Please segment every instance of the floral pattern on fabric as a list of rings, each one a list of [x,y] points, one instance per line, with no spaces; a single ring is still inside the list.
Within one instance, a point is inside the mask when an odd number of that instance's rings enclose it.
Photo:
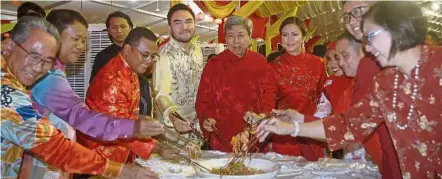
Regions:
[[[408,84],[418,84],[417,97],[414,103],[414,109],[411,113],[411,117],[409,121],[407,118],[412,100],[407,88],[398,87],[397,92],[397,104],[402,104],[393,111],[392,102],[394,90],[393,83],[396,73],[401,73],[395,69],[389,69],[385,70],[376,76],[374,88],[363,99],[344,114],[332,116],[323,121],[327,140],[331,149],[338,149],[348,143],[352,143],[364,140],[369,135],[375,130],[378,125],[384,122],[388,128],[395,148],[398,156],[403,178],[437,178],[442,176],[442,139],[439,137],[442,132],[442,103],[440,100],[442,97],[442,88],[439,84],[440,78],[433,73],[441,67],[442,48],[435,47],[428,51],[429,55],[428,61],[424,57],[420,64],[418,80],[414,80],[415,68],[411,72],[411,78],[404,75],[399,75],[398,86],[408,86]],[[396,119],[392,118],[392,114],[396,114]]]
[[[110,116],[120,118],[128,118],[134,120],[138,120],[140,93],[139,83],[137,74],[129,67],[120,54],[112,59],[98,72],[88,89],[86,99],[86,104],[94,111],[110,115]],[[128,162],[132,162],[135,158],[134,154],[139,156],[144,159],[149,158],[152,151],[155,146],[155,141],[152,139],[121,139],[111,142],[105,142],[94,139],[80,132],[77,132],[78,141],[86,147],[95,150],[107,158],[123,163]]]
[[[201,49],[197,43],[189,42],[190,48],[188,54],[175,39],[171,38],[159,51],[160,58],[156,63],[153,80],[155,101],[157,102],[156,116],[163,121],[171,128],[173,125],[168,118],[170,112],[175,110],[183,117],[195,125],[194,129],[200,129],[197,117],[196,119],[195,105],[196,97],[201,75],[203,68],[203,57]],[[197,137],[192,134],[183,135],[193,141],[197,141]],[[162,105],[162,109],[157,106]]]
[[[29,166],[25,164],[28,162],[23,162],[23,155],[25,151],[42,160],[53,167],[71,173],[82,173],[100,175],[105,175],[109,177],[115,177],[119,175],[122,165],[106,159],[95,152],[86,149],[82,146],[65,138],[64,134],[48,123],[47,118],[43,117],[33,108],[31,100],[27,93],[25,88],[12,74],[9,70],[6,62],[2,56],[1,63],[1,91],[1,98],[6,100],[1,102],[1,158],[2,178],[16,178],[19,176],[25,178],[33,178],[37,177],[30,174],[30,170],[32,166],[32,159]],[[81,155],[81,161],[75,158],[80,158]]]
[[[277,102],[277,109],[294,109],[305,115],[313,116],[317,109],[326,79],[326,69],[324,61],[319,57],[313,55],[302,51],[299,55],[295,56],[286,53],[279,57],[274,61],[271,64],[277,74],[278,91]],[[303,156],[307,159],[313,161],[317,160],[320,157],[324,156],[324,148],[318,142],[308,139],[295,139],[289,136],[272,136],[272,147],[275,152],[288,155],[299,156]]]

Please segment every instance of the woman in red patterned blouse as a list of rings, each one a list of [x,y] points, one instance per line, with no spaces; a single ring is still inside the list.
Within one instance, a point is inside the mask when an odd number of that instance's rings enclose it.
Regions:
[[[305,52],[302,47],[305,40],[306,28],[304,24],[300,19],[293,17],[289,17],[283,21],[280,27],[281,41],[286,52],[270,64],[277,73],[278,90],[277,109],[296,109],[304,114],[313,115],[316,111],[317,107],[326,78],[326,70],[324,61],[321,58]],[[271,146],[273,151],[282,154],[297,156],[303,156],[309,160],[314,161],[324,156],[324,148],[315,141],[308,139],[304,140],[283,136],[273,136]]]
[[[332,149],[338,149],[347,144],[362,141],[374,131],[380,123],[385,123],[388,128],[397,153],[403,178],[442,178],[442,138],[438,135],[442,134],[442,60],[442,49],[438,47],[431,47],[424,45],[425,35],[427,30],[425,18],[422,14],[420,7],[413,2],[401,2],[388,1],[376,3],[364,16],[362,22],[367,51],[373,54],[382,67],[389,67],[376,76],[374,88],[358,103],[344,113],[312,122],[312,117],[307,117],[293,110],[280,111],[281,119],[291,119],[293,123],[286,123],[273,118],[269,125],[263,125],[259,127],[259,133],[262,141],[268,131],[281,135],[300,136],[326,140]],[[309,123],[300,124],[301,120]]]

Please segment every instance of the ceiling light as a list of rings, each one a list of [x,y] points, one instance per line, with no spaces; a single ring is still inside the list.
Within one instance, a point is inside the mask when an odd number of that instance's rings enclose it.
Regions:
[[[440,8],[440,4],[433,2],[432,5],[432,9],[435,10],[439,10]]]

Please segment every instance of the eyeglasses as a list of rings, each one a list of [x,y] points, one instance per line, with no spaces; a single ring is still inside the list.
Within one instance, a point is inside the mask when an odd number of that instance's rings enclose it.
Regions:
[[[159,60],[159,55],[156,53],[148,53],[147,51],[147,54],[142,52],[136,48],[133,48],[137,51],[142,55],[143,60],[148,61],[150,61],[150,63],[155,63],[158,58]]]
[[[26,57],[25,57],[31,65],[40,65],[46,70],[53,68],[53,67],[55,63],[55,59],[56,58],[52,57],[43,58],[42,55],[36,52],[29,52],[22,46],[18,43],[14,41],[14,43],[24,51],[26,52]]]
[[[375,37],[381,32],[387,29],[385,28],[380,28],[380,29],[370,32],[368,32],[366,36],[363,36],[363,42],[366,44],[370,44],[370,41]]]
[[[369,6],[363,6],[355,8],[348,13],[344,13],[341,17],[341,23],[346,24],[350,22],[351,18],[351,17],[356,18],[361,17],[363,14],[362,9],[365,8],[369,8]]]

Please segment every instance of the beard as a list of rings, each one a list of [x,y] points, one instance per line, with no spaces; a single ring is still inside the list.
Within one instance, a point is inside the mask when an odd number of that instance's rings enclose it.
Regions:
[[[194,37],[195,33],[195,31],[192,32],[188,31],[192,34],[191,35],[188,39],[185,39],[178,36],[180,35],[176,33],[179,33],[177,32],[172,31],[172,35],[171,33],[173,39],[177,40],[179,42],[183,43],[187,43]]]

